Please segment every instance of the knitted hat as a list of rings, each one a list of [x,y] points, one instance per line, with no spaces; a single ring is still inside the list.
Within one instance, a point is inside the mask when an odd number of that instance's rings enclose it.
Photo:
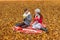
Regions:
[[[34,12],[39,12],[40,14],[40,9],[38,8],[34,10],[36,11]]]

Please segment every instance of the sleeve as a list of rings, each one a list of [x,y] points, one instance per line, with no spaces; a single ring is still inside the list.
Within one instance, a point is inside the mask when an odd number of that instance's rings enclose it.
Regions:
[[[27,18],[29,21],[33,19],[32,18],[31,14],[27,16]]]

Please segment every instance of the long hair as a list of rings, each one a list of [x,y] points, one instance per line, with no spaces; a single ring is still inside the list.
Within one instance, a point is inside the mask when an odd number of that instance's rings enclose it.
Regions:
[[[43,17],[41,13],[37,13],[41,16],[39,17]]]
[[[42,23],[43,19],[43,17],[41,13],[37,13],[40,15],[40,23]]]

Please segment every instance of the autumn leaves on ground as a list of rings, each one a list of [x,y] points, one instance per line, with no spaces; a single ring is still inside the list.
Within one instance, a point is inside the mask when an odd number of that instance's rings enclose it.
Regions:
[[[45,1],[41,1],[37,2],[0,2],[0,40],[60,40],[60,35],[59,37],[60,33],[60,23],[59,25],[60,21],[60,4],[56,4],[55,2]],[[35,34],[37,35],[33,34],[24,34],[16,32],[13,31],[12,28],[15,24],[15,23],[23,21],[22,20],[22,15],[24,12],[25,7],[26,9],[27,7],[30,11],[33,17],[34,13],[34,9],[36,8],[40,8],[41,10],[41,14],[42,14],[44,18],[43,19],[43,23],[45,23],[48,29],[49,33],[46,33],[44,32],[40,34]]]

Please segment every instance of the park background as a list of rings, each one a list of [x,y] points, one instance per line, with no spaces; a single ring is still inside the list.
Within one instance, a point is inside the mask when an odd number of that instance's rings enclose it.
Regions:
[[[58,0],[52,0],[54,1],[50,0],[34,0],[36,1],[32,0],[0,0],[0,40],[60,40],[60,35],[59,37],[60,33],[60,1]],[[34,11],[36,8],[40,8],[41,9],[41,13],[43,16],[43,23],[45,23],[48,29],[49,33],[46,33],[44,32],[40,34],[24,34],[16,32],[13,31],[12,28],[15,24],[16,23],[23,21],[22,20],[22,16],[24,12],[25,7],[26,9],[27,7],[30,11],[33,17],[34,13]]]

